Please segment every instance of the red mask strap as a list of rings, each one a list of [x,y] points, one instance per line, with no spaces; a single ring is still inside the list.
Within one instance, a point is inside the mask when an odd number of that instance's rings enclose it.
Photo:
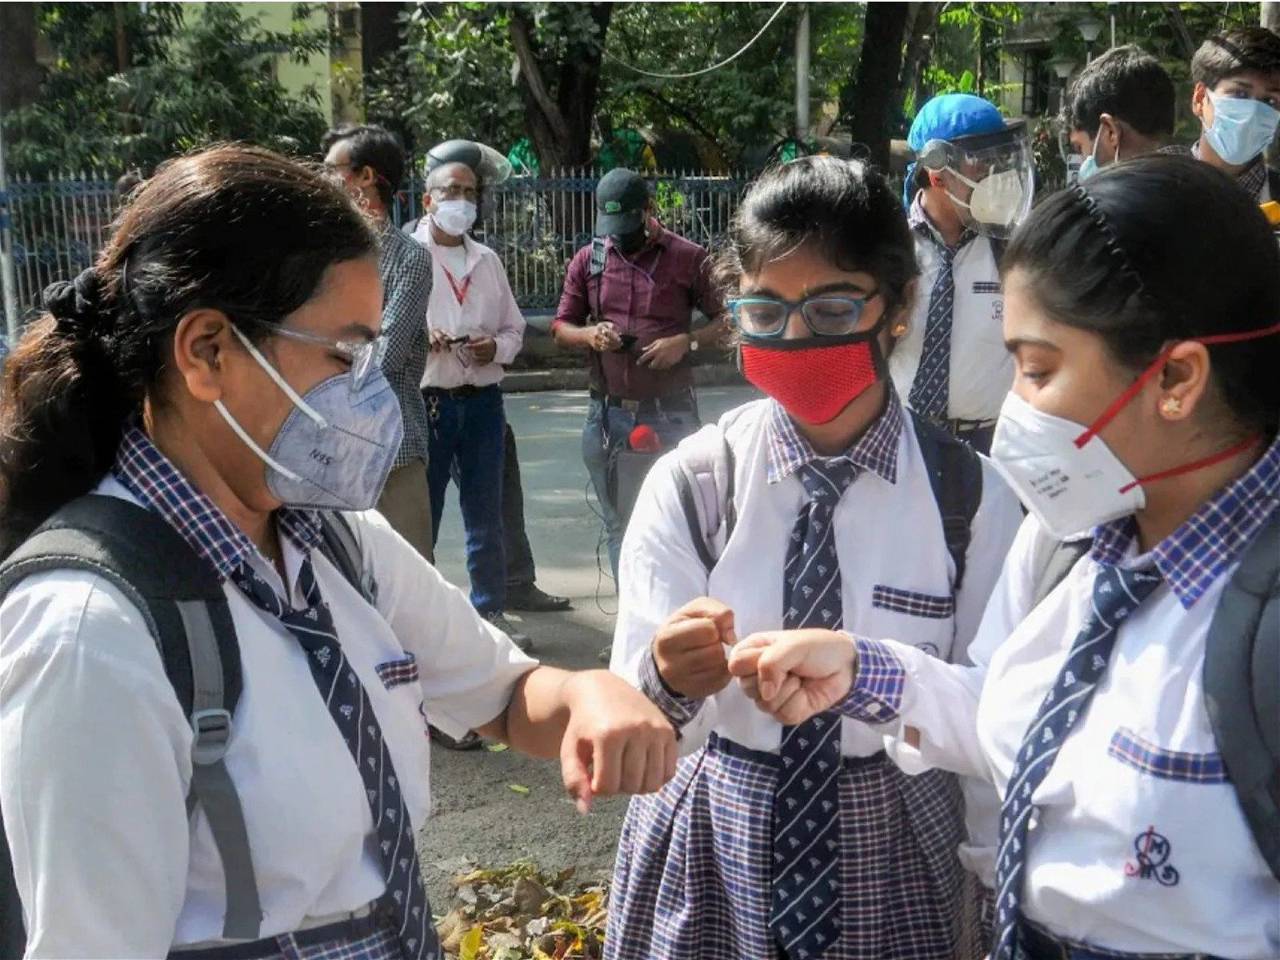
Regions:
[[[1176,342],[1160,354],[1137,378],[1073,443],[1079,449],[1100,433],[1143,388],[1150,379],[1162,369],[1169,356],[1176,347]],[[1280,333],[1280,322],[1269,327],[1245,332],[1190,338],[1178,342],[1197,342],[1207,346],[1252,340]],[[1209,465],[1203,462],[1193,466]],[[1237,452],[1234,447],[1229,453]]]
[[[1185,474],[1225,461],[1259,443],[1262,435],[1255,435],[1229,448],[1205,458],[1167,470],[1135,480],[1121,488],[1120,493],[1126,493],[1138,486],[1142,486],[1157,481]]]

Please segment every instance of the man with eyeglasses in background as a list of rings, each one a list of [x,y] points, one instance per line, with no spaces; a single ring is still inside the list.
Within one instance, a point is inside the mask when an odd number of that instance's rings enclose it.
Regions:
[[[427,247],[432,259],[434,281],[426,312],[429,353],[422,385],[428,416],[429,484],[434,525],[437,537],[452,467],[456,468],[460,503],[465,532],[472,603],[481,615],[509,635],[522,650],[530,649],[532,641],[505,618],[506,577],[502,515],[505,413],[500,383],[522,346],[525,322],[512,293],[503,264],[495,252],[467,235],[475,224],[482,183],[473,165],[459,161],[432,163],[432,155],[450,155],[444,143],[428,153],[423,216],[412,237]],[[479,745],[469,737],[459,746]]]
[[[424,323],[432,282],[431,258],[427,250],[397,229],[390,216],[395,191],[404,174],[405,156],[399,140],[389,131],[373,125],[346,125],[329,131],[322,140],[325,168],[375,220],[379,237],[379,267],[383,288],[382,332],[386,349],[381,358],[382,368],[399,402],[404,426],[404,439],[377,506],[395,530],[427,559],[433,560],[433,521],[427,493],[428,438],[427,411],[419,386],[427,361],[427,333]]]

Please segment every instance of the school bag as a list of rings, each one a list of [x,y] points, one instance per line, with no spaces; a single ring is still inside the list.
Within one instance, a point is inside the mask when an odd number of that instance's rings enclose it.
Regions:
[[[1228,776],[1257,846],[1273,875],[1280,881],[1280,508],[1272,512],[1241,558],[1216,607],[1207,635],[1202,677],[1206,710]],[[1036,572],[1033,607],[1048,595],[1092,546],[1089,537],[1061,543],[1042,530],[1043,541],[1031,553],[1044,558]]]
[[[683,441],[678,448],[675,476],[678,496],[695,551],[709,574],[736,525],[734,478],[734,455],[721,426],[708,427]],[[951,593],[958,591],[963,583],[972,522],[982,500],[982,469],[980,456],[967,444],[911,411],[910,416],[943,527],[944,539],[955,570]],[[721,424],[731,426],[745,407],[728,414]]]
[[[117,497],[90,494],[66,504],[47,520],[0,565],[0,600],[23,578],[48,570],[85,570],[103,577],[131,600],[145,618],[179,702],[195,733],[192,750],[193,774],[187,809],[190,818],[200,806],[208,819],[226,878],[226,908],[223,936],[230,939],[258,940],[262,911],[241,806],[224,761],[242,688],[238,640],[220,580],[213,566],[197,554],[167,521],[152,511]],[[370,604],[376,600],[376,582],[363,569],[360,546],[346,519],[338,512],[321,512],[322,552]],[[25,952],[26,935],[8,842],[0,822],[0,959],[19,958]]]

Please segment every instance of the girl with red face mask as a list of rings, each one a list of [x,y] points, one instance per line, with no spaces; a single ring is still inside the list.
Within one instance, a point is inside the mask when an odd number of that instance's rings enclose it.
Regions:
[[[818,156],[768,171],[747,193],[719,268],[738,332],[739,360],[746,378],[767,395],[726,414],[656,465],[643,487],[622,547],[620,608],[611,667],[642,689],[680,731],[682,759],[675,779],[659,794],[631,804],[620,842],[605,951],[610,960],[737,960],[743,958],[979,957],[976,887],[961,866],[980,867],[982,841],[966,844],[961,783],[950,774],[915,769],[877,726],[824,712],[800,725],[783,725],[757,709],[728,672],[727,658],[737,638],[763,631],[820,626],[829,630],[890,631],[933,657],[961,663],[1021,516],[1014,498],[987,463],[902,408],[885,373],[885,357],[906,329],[918,266],[905,216],[886,180],[859,164]],[[967,466],[969,503],[944,525],[934,483]],[[719,481],[683,488],[679,477],[706,449],[720,450]],[[708,541],[690,521],[690,490],[705,501],[696,516],[717,518]],[[994,794],[987,785],[978,804],[994,840]]]

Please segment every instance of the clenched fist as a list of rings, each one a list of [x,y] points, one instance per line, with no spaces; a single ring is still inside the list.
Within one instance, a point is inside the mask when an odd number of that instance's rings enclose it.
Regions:
[[[694,600],[680,608],[658,631],[652,643],[653,655],[661,678],[670,689],[680,695],[692,699],[701,699],[714,695],[730,682],[726,649],[736,643],[733,611],[723,603],[706,597]]]

